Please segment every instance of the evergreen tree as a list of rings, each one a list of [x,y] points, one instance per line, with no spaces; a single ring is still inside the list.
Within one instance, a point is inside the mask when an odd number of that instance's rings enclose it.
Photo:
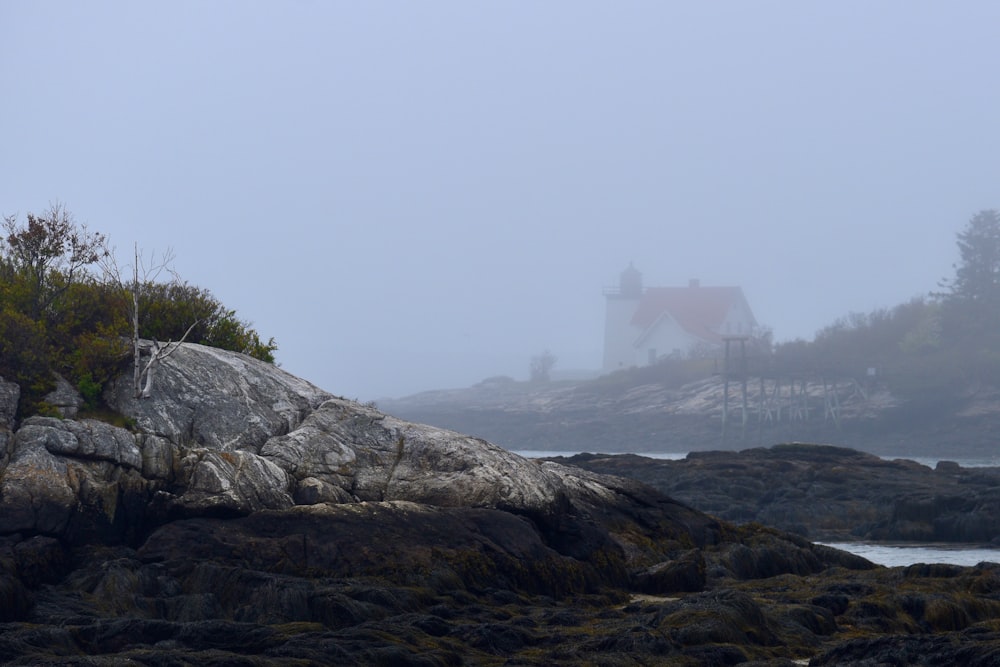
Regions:
[[[960,254],[960,262],[955,265],[956,272],[954,280],[944,285],[950,289],[948,299],[975,303],[981,307],[996,307],[1000,302],[1000,214],[996,209],[982,210],[971,218],[964,229],[957,234],[957,243]]]
[[[938,296],[942,297],[942,338],[947,348],[961,353],[954,357],[956,367],[950,370],[963,377],[991,383],[1000,382],[1000,212],[991,208],[976,213],[956,236],[960,257],[955,266],[954,280],[941,282],[949,291]]]

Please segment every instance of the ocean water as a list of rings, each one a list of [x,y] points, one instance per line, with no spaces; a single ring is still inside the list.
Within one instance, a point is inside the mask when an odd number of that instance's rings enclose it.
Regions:
[[[911,565],[917,563],[940,563],[967,566],[974,566],[981,562],[1000,562],[1000,548],[992,548],[980,545],[941,544],[921,545],[897,544],[848,543],[821,543],[835,548],[850,552],[863,557],[875,563],[891,567]]]
[[[585,452],[577,451],[537,450],[510,450],[515,454],[527,458],[569,457]],[[637,455],[655,459],[680,460],[686,458],[687,453],[642,452]],[[619,452],[610,453],[604,452],[602,453],[616,455],[625,453]]]

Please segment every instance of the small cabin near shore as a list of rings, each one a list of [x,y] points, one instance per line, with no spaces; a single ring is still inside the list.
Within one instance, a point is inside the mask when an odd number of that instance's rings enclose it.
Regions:
[[[620,276],[619,285],[605,289],[606,312],[603,372],[609,372],[630,367],[650,365],[665,357],[683,358],[711,353],[722,348],[725,337],[751,337],[757,332],[758,324],[740,287],[702,286],[699,280],[690,280],[686,287],[644,287],[641,273],[631,265]]]

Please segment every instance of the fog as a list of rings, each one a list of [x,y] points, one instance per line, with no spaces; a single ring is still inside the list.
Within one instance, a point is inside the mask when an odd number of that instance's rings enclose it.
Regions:
[[[649,285],[740,285],[760,323],[771,328],[777,341],[805,338],[847,313],[889,307],[934,290],[956,260],[955,234],[976,211],[1000,206],[1000,90],[996,85],[1000,5],[993,2],[546,2],[42,2],[13,0],[0,4],[0,120],[0,214],[41,212],[56,200],[122,249],[173,250],[180,276],[210,291],[277,344],[281,366],[335,393],[366,400],[471,384],[494,374],[526,379],[531,356],[549,348],[558,359],[556,370],[597,369],[601,365],[605,287],[632,261]]]

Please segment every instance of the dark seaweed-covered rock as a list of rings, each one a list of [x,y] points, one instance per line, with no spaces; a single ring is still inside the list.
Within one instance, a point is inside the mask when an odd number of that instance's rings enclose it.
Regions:
[[[843,667],[866,667],[870,665],[914,665],[918,666],[961,665],[968,667],[993,667],[1000,664],[1000,633],[989,631],[975,631],[975,632],[944,635],[896,635],[850,640],[813,658],[809,664],[818,667],[832,666]]]
[[[645,482],[668,495],[721,518],[740,523],[753,521],[824,541],[854,541],[858,540],[978,543],[1000,542],[1000,468],[963,468],[954,464],[932,468],[907,460],[887,460],[855,450],[827,445],[788,444],[740,451],[693,452],[681,460],[661,460],[632,455],[582,455],[553,459],[599,473],[625,476]]]
[[[659,563],[637,574],[634,579],[633,586],[636,590],[644,593],[657,594],[698,591],[703,590],[706,582],[706,566],[704,556],[700,550],[694,549],[678,555],[672,560]]]
[[[3,572],[0,576],[0,622],[23,620],[33,605],[33,601],[25,585],[14,574]]]

